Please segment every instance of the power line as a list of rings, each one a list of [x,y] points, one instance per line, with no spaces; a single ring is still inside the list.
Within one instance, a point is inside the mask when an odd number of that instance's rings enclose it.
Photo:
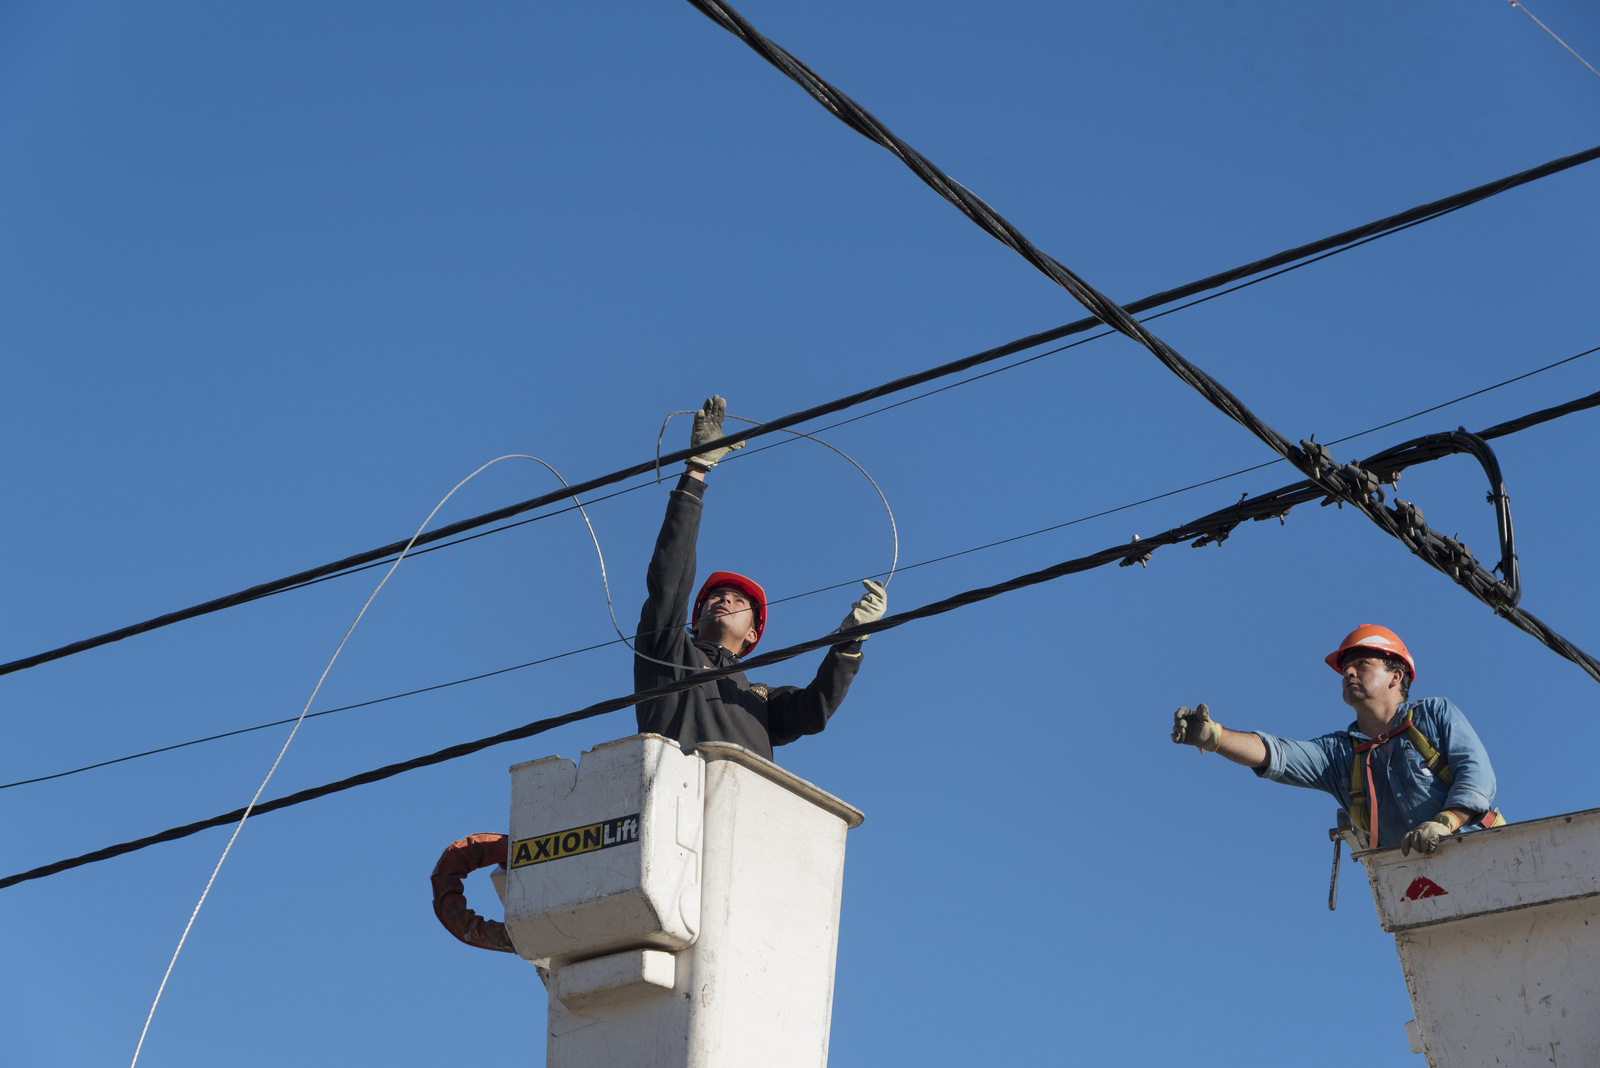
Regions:
[[[1221,542],[1243,521],[1285,517],[1294,506],[1322,498],[1324,490],[1309,479],[1245,500],[1154,536],[1114,546],[992,585],[973,589],[871,623],[834,632],[723,667],[698,671],[663,685],[602,701],[578,710],[375,769],[256,805],[253,810],[240,809],[1,878],[0,889],[104,860],[203,831],[472,754],[502,743],[524,739],[558,727],[692,688],[740,672],[763,668],[820,648],[886,631],[1027,587],[1113,563],[1123,566],[1147,563],[1155,549],[1184,542],[1197,546]],[[1402,470],[1458,452],[1487,450],[1486,439],[1509,435],[1580,410],[1600,407],[1600,391],[1493,427],[1476,436],[1462,431],[1416,438],[1371,457],[1363,464],[1393,480]],[[1600,680],[1600,663],[1523,609],[1504,604],[1496,610]],[[1410,523],[1416,539],[1447,546],[1455,543],[1428,529],[1414,508]],[[1505,496],[1491,452],[1484,467],[1503,507]],[[1457,558],[1452,565],[1464,572],[1482,569]],[[1514,547],[1506,542],[1504,558],[1514,558]]]
[[[1143,346],[1167,368],[1209,402],[1301,471],[1326,502],[1346,502],[1436,570],[1445,574],[1478,600],[1564,657],[1575,661],[1600,682],[1600,664],[1516,605],[1520,596],[1507,503],[1494,454],[1481,438],[1459,431],[1400,447],[1428,445],[1471,454],[1478,458],[1491,482],[1490,500],[1495,503],[1501,538],[1501,580],[1482,567],[1461,544],[1428,528],[1418,508],[1397,499],[1395,508],[1386,508],[1380,485],[1387,467],[1371,470],[1359,464],[1336,464],[1325,446],[1306,439],[1296,445],[1247,407],[1236,395],[1148,329],[1130,312],[1038,247],[986,202],[950,177],[851,98],[756,29],[730,5],[716,0],[687,1],[796,83],[840,121],[896,157],[921,180],[985,231],[1065,290],[1099,320]],[[1231,525],[1211,540],[1222,540]]]
[[[1439,217],[1457,209],[1453,207],[1443,211],[1398,225],[1391,229],[1370,235],[1343,246],[1280,268],[1145,317],[1147,321],[1173,314],[1242,290],[1332,257]],[[1039,360],[1115,334],[1114,330],[1106,329],[1063,345],[1034,354],[1020,360],[912,396],[827,425],[816,429],[815,433],[819,434],[890,411],[971,383],[1028,365]],[[451,547],[550,518],[580,510],[580,505],[574,504],[520,520],[413,551],[408,555],[411,560],[438,550]],[[382,566],[390,559],[384,558],[373,562],[318,577],[276,592],[288,592]],[[741,451],[729,457],[725,462],[745,461],[756,454],[794,443],[792,438],[784,438],[760,447]],[[650,483],[641,483],[607,494],[590,498],[589,506],[634,492],[659,483],[659,469],[662,463],[657,460],[657,479]],[[1092,327],[1099,320],[1081,320],[1068,326]],[[1281,461],[1281,459],[1244,469],[1240,473],[1255,470]],[[1531,375],[1569,361],[1564,360],[1527,373]],[[1219,476],[1219,478],[1196,484],[1193,488],[1232,476]],[[1405,421],[1414,415],[1399,418],[1386,426]],[[1135,302],[1127,307],[1135,308],[1144,302]],[[1438,407],[1442,407],[1457,401],[1446,401]],[[1380,427],[1358,433],[1370,433]],[[787,431],[802,437],[798,432]],[[1177,489],[1171,493],[1184,492]],[[1350,438],[1337,439],[1342,442]]]
[[[1278,464],[1282,459],[1274,459],[1090,514],[903,566],[898,570],[907,571],[972,554],[1083,523],[1184,493]],[[495,670],[307,714],[307,719],[375,705],[469,683],[626,642],[618,638]],[[141,758],[296,722],[297,717],[289,717],[138,752],[28,779],[0,783],[0,790],[54,780]],[[1600,345],[1412,413],[1330,441],[1329,445],[1344,443],[1425,415],[1600,352]],[[774,599],[773,604],[792,601],[854,584],[854,579]],[[1495,427],[1478,435],[1488,438],[1503,436],[1504,430]],[[509,525],[469,536],[467,540],[510,528]],[[446,542],[433,548],[445,548],[459,542]]]
[[[1128,312],[1142,312],[1305,259],[1343,250],[1430,220],[1520,186],[1600,158],[1599,145],[1333,235],[1126,304]],[[0,675],[16,672],[166,626],[307,585],[382,562],[401,550],[406,543],[402,539],[386,545],[33,655],[0,664]],[[1011,342],[781,417],[721,439],[727,443],[746,440],[774,432],[1092,329],[1101,320],[1089,317]],[[652,460],[442,527],[423,535],[412,555],[463,533],[657,469]],[[660,463],[672,463],[689,458],[690,449],[661,456]]]
[[[1317,463],[1254,412],[1222,384],[1144,326],[1132,312],[1096,289],[1086,280],[1032,243],[1021,231],[984,200],[943,171],[854,100],[771,39],[762,34],[730,4],[713,0],[688,0],[696,8],[805,90],[812,98],[851,129],[893,154],[919,179],[984,230],[1062,288],[1099,320],[1145,347],[1159,361],[1216,407],[1314,480],[1325,481]],[[1344,496],[1345,488],[1328,479],[1325,489],[1334,494]]]

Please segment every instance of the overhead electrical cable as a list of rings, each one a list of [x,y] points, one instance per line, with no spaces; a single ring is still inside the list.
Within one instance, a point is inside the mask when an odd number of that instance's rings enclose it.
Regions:
[[[1114,331],[1108,330],[985,372],[829,424],[815,431],[820,434],[885,412],[969,383],[1024,366],[1041,358],[1061,352],[1085,343],[1112,335]],[[1413,419],[1575,361],[1600,351],[1597,346],[1427,408],[1327,442],[1330,445],[1343,443]],[[955,556],[1082,522],[1158,500],[1268,467],[1284,461],[1280,457],[1136,501],[1008,539],[951,554]],[[409,558],[414,559],[427,553],[454,546],[576,510],[576,505],[569,506],[437,544],[411,553]],[[723,462],[740,462],[767,450],[792,443],[792,439],[783,439],[760,447],[739,451]],[[342,577],[380,566],[387,562],[386,558],[378,561],[311,580],[301,585],[309,585]],[[1176,312],[1252,284],[1252,281],[1150,316],[1154,318]],[[646,488],[655,483],[639,483],[624,489],[589,499],[590,506]],[[898,570],[906,570],[926,565],[948,557],[943,557],[906,566]],[[855,585],[853,581],[808,592],[813,593]],[[541,660],[532,662],[526,666],[545,662]],[[0,784],[1,788],[13,784]],[[796,597],[809,595],[797,593]]]
[[[1140,538],[988,586],[973,589],[865,624],[837,631],[719,668],[701,670],[660,686],[604,700],[581,709],[375,769],[238,810],[191,823],[0,878],[0,889],[101,861],[203,831],[458,758],[652,699],[678,693],[735,673],[760,669],[819,648],[885,631],[1072,574],[1115,563],[1121,566],[1146,565],[1157,548],[1187,542],[1196,547],[1223,542],[1241,522],[1285,518],[1293,507],[1325,496],[1321,487],[1307,480],[1237,503],[1151,537]],[[1366,462],[1390,481],[1407,468],[1460,451],[1477,455],[1491,481],[1491,499],[1504,517],[1507,498],[1487,439],[1504,436],[1581,410],[1600,407],[1600,391],[1490,428],[1479,436],[1460,431],[1429,435],[1386,449]],[[1502,614],[1515,614],[1517,624],[1600,681],[1600,663],[1520,607],[1507,607]],[[1409,521],[1417,539],[1456,544],[1427,527],[1414,507]],[[1502,559],[1516,559],[1509,520],[1501,521]],[[1464,571],[1476,566],[1457,560],[1455,566]]]
[[[984,230],[1064,289],[1106,325],[1136,341],[1222,413],[1237,422],[1302,473],[1327,500],[1348,503],[1418,557],[1499,614],[1564,657],[1573,660],[1600,681],[1600,665],[1540,621],[1516,608],[1520,596],[1507,505],[1492,452],[1482,440],[1463,431],[1429,438],[1438,447],[1470,453],[1479,459],[1491,481],[1490,499],[1495,503],[1501,530],[1500,580],[1477,562],[1459,543],[1428,528],[1416,506],[1397,498],[1394,508],[1386,507],[1381,485],[1386,468],[1371,470],[1357,464],[1337,464],[1325,446],[1304,438],[1297,447],[1218,381],[1151,332],[1130,312],[1038,247],[982,199],[949,176],[853,100],[755,28],[730,5],[713,0],[687,1],[797,84],[840,121],[895,156],[922,181]]]
[[[1272,466],[1283,461],[1275,459],[1076,518],[902,566],[900,571],[917,569],[1087,522]],[[371,706],[486,679],[626,642],[623,638],[608,640],[495,670],[306,714],[307,719]],[[163,746],[36,777],[0,784],[0,790],[54,780],[141,758],[296,722],[297,717],[289,717]],[[1555,368],[1600,351],[1598,346],[1393,420],[1329,441],[1330,445],[1346,442],[1396,425]],[[1600,403],[1599,394],[1571,402],[1578,407],[1564,406],[1532,414],[1537,423],[1505,422],[1478,434],[1488,441]],[[854,579],[773,599],[770,604],[783,603],[854,585]],[[1280,495],[1293,487],[1284,487],[1271,493]]]
[[[1129,303],[1125,307],[1128,312],[1142,312],[1311,257],[1361,243],[1449,213],[1520,186],[1600,158],[1600,145],[1386,217]],[[399,541],[94,636],[2,664],[0,675],[16,672],[226,608],[233,607],[377,563],[403,549],[405,541]],[[726,436],[722,443],[752,439],[944,377],[1094,328],[1101,321],[1089,317],[968,356],[775,419],[755,428]],[[653,459],[572,486],[453,523],[426,533],[411,554],[457,535],[655,470]],[[659,458],[663,464],[687,459],[691,451],[682,449]]]

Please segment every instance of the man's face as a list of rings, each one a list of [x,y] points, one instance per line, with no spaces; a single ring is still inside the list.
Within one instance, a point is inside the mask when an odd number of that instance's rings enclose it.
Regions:
[[[699,637],[725,645],[724,638],[736,638],[741,649],[755,640],[754,613],[752,603],[746,594],[734,587],[718,586],[709,591],[695,629]]]
[[[1392,686],[1398,686],[1398,673],[1386,667],[1383,658],[1366,650],[1356,649],[1346,654],[1341,660],[1343,680],[1342,695],[1345,703],[1354,706],[1385,693]]]

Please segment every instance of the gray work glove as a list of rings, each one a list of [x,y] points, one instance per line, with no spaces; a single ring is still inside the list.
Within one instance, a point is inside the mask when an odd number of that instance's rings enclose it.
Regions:
[[[883,583],[872,580],[861,580],[866,592],[862,597],[853,604],[851,609],[840,625],[841,630],[852,627],[874,622],[882,618],[886,610],[886,588]]]
[[[1437,851],[1439,842],[1450,834],[1449,828],[1444,824],[1433,821],[1428,821],[1407,832],[1402,841],[1402,854],[1408,856],[1414,850],[1425,855],[1432,855]]]
[[[695,448],[724,436],[723,423],[726,412],[726,402],[724,398],[714,395],[706,400],[701,408],[694,416],[690,445]],[[734,445],[719,447],[700,452],[690,458],[688,462],[708,469],[715,466],[728,452],[745,447],[742,441]]]
[[[1413,849],[1424,855],[1431,855],[1437,852],[1441,840],[1453,834],[1460,827],[1460,820],[1453,812],[1445,811],[1435,816],[1433,820],[1421,824],[1407,833],[1402,840],[1402,854],[1407,857]]]
[[[1216,752],[1222,737],[1221,725],[1210,719],[1208,706],[1202,702],[1197,708],[1181,707],[1175,712],[1171,738],[1174,743],[1193,745],[1205,751]]]

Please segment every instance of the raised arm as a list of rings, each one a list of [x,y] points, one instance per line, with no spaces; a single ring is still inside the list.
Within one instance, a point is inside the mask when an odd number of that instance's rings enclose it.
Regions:
[[[665,660],[678,645],[681,629],[687,620],[696,568],[696,543],[702,511],[702,498],[706,488],[703,477],[696,478],[696,471],[685,474],[670,495],[665,517],[646,574],[647,598],[642,608],[636,641],[638,651],[652,657]]]
[[[1230,730],[1210,719],[1208,706],[1202,702],[1197,708],[1181,707],[1175,712],[1171,738],[1174,743],[1192,745],[1204,751],[1218,753],[1234,763],[1253,768],[1266,767],[1269,757],[1267,747],[1257,733]]]
[[[821,732],[845,696],[862,660],[861,650],[865,637],[844,642],[830,648],[811,683],[803,689],[790,686],[771,689],[768,699],[768,729],[773,745],[787,744],[802,736]],[[842,630],[877,621],[886,612],[886,589],[883,584],[872,580],[863,580],[864,595],[853,604],[840,626]]]
[[[706,484],[705,473],[738,445],[704,450],[687,460],[685,473],[669,497],[668,507],[646,575],[647,595],[636,636],[636,648],[648,656],[666,660],[681,643],[680,629],[687,624],[697,564],[696,545]],[[719,395],[707,399],[695,416],[691,436],[691,448],[722,437],[726,403]]]

